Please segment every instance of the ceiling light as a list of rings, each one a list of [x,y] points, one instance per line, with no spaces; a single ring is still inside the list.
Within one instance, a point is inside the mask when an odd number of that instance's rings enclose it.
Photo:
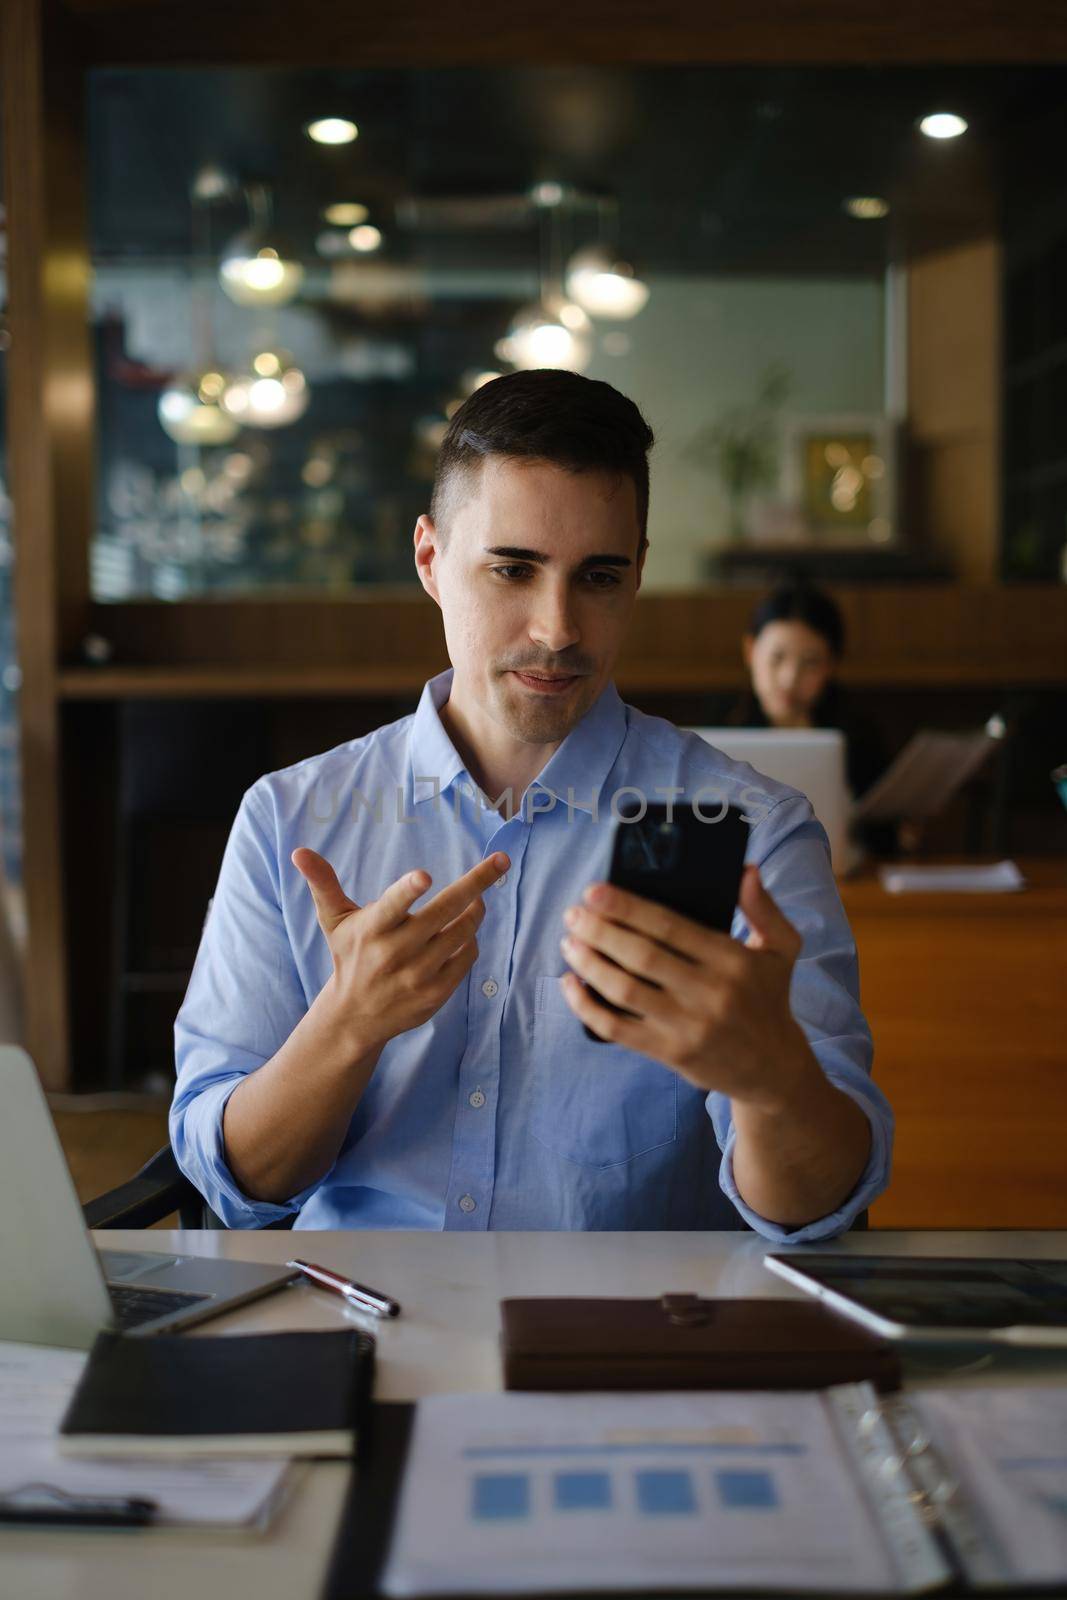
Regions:
[[[323,219],[330,224],[339,227],[352,227],[365,221],[368,215],[368,210],[366,206],[355,202],[337,202],[326,207],[323,213]]]
[[[230,298],[239,305],[281,305],[293,300],[305,274],[293,251],[286,249],[274,226],[271,192],[264,184],[248,185],[245,192],[250,214],[250,225],[229,242],[223,252],[219,272],[221,286]]]
[[[251,233],[244,233],[233,240],[224,253],[219,272],[221,286],[232,301],[240,305],[284,304],[292,300],[298,291],[304,275],[303,268],[298,261],[286,258],[272,245],[258,245]]]
[[[222,397],[222,404],[228,414],[247,426],[272,429],[288,425],[299,419],[307,409],[310,396],[306,378],[289,357],[280,352],[263,351],[253,360],[251,372],[229,381]]]
[[[191,187],[191,195],[194,201],[208,204],[232,198],[237,191],[238,186],[232,174],[222,167],[214,163],[207,163],[199,169],[194,176]]]
[[[529,191],[529,197],[535,206],[546,208],[552,208],[557,207],[562,203],[565,196],[565,190],[562,184],[554,180],[546,180],[533,185]]]
[[[963,134],[968,128],[968,122],[959,115],[948,112],[936,112],[923,117],[919,124],[921,132],[928,137],[940,140],[952,139]]]
[[[869,196],[857,196],[847,199],[844,203],[844,209],[851,217],[862,220],[873,220],[885,217],[890,209],[888,202],[879,197]]]
[[[568,263],[565,280],[568,293],[578,304],[593,315],[619,320],[626,320],[636,315],[644,308],[649,296],[649,288],[636,275],[632,264],[614,258],[611,252],[600,246],[593,246],[577,252]]]
[[[237,435],[240,424],[219,405],[226,381],[222,374],[211,370],[203,373],[188,373],[173,379],[161,393],[157,408],[158,419],[164,431],[176,443],[210,446],[228,443]]]
[[[369,224],[362,224],[353,228],[348,235],[349,242],[354,249],[362,253],[369,253],[377,250],[382,245],[382,234],[378,228]]]
[[[505,337],[496,346],[496,353],[519,370],[553,368],[581,372],[588,365],[592,344],[590,322],[580,307],[557,297],[540,304],[525,307],[516,314]]]
[[[309,138],[320,144],[335,146],[350,143],[358,137],[358,126],[349,119],[334,117],[327,117],[310,122],[305,130]]]

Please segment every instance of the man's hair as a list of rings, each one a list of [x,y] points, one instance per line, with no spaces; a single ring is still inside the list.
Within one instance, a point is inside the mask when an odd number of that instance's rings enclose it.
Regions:
[[[756,638],[769,623],[780,621],[795,621],[803,623],[827,642],[834,657],[840,659],[845,649],[845,627],[842,615],[835,601],[825,592],[802,580],[784,582],[757,605],[749,621],[748,633]]]
[[[430,511],[439,527],[460,481],[476,475],[487,457],[548,462],[575,473],[598,471],[630,478],[635,486],[640,548],[646,543],[649,490],[648,454],[654,435],[636,405],[609,384],[555,368],[515,372],[492,380],[475,391],[453,416],[439,452]]]

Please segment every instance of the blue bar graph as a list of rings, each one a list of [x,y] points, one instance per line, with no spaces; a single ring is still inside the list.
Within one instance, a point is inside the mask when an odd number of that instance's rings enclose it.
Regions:
[[[589,1511],[610,1509],[612,1504],[611,1480],[607,1472],[590,1471],[586,1472],[560,1472],[554,1475],[554,1505],[557,1510],[568,1511]]]
[[[727,1509],[772,1510],[778,1507],[779,1499],[773,1478],[770,1473],[760,1470],[726,1470],[715,1472],[713,1476],[721,1504]]]
[[[529,1479],[526,1474],[478,1474],[472,1480],[472,1495],[471,1516],[477,1520],[520,1519],[526,1517],[530,1510],[530,1492]]]
[[[647,1515],[679,1515],[696,1513],[697,1505],[691,1475],[688,1471],[650,1470],[637,1471],[635,1475],[638,1505],[641,1512]]]

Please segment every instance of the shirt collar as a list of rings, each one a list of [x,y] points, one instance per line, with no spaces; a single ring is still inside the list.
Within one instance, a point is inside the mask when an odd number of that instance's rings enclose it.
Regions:
[[[613,683],[608,683],[586,714],[550,758],[532,783],[554,795],[558,801],[586,812],[593,812],[601,789],[616,760],[627,731],[626,709]],[[464,764],[446,732],[439,713],[449,696],[454,671],[449,669],[426,682],[415,714],[409,744],[413,804],[417,804],[443,792],[459,777],[469,778]]]
[[[444,793],[457,777],[466,775],[465,766],[441,722],[440,709],[448,700],[454,671],[450,668],[428,681],[424,686],[414,717],[409,743],[413,803],[417,805],[437,793]]]

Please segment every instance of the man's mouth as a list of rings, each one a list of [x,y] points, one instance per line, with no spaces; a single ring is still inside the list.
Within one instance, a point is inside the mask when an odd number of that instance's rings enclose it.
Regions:
[[[530,672],[515,671],[514,676],[525,686],[535,692],[547,694],[559,694],[578,681],[580,675],[565,675]]]

